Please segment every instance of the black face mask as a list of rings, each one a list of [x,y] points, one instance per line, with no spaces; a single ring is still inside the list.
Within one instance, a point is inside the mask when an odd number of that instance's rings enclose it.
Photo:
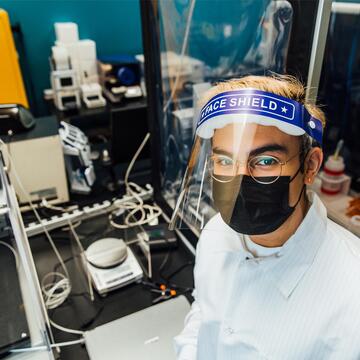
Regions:
[[[270,233],[277,229],[288,219],[295,209],[300,200],[305,187],[303,186],[298,199],[296,203],[293,207],[289,206],[289,185],[294,178],[298,175],[300,168],[292,178],[289,176],[280,176],[277,181],[271,184],[262,184],[255,181],[251,176],[241,175],[237,176],[229,182],[224,183],[214,180],[213,183],[213,196],[215,205],[219,211],[224,221],[234,230],[239,233],[250,235],[258,235]]]

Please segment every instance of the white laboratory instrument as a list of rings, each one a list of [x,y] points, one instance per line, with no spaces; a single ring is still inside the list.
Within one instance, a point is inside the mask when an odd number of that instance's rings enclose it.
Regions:
[[[88,251],[91,246],[86,251],[86,258],[88,259],[84,265],[89,273],[95,288],[100,295],[105,295],[109,292],[122,287],[139,280],[143,277],[143,271],[131,249],[128,246],[126,259],[120,264],[106,269],[95,266],[88,260],[94,260],[94,255],[93,251]]]
[[[95,174],[93,164],[90,155],[90,148],[87,137],[85,135],[81,130],[76,127],[62,121],[59,130],[65,157],[65,163],[68,175],[71,191],[86,194],[90,192],[91,188],[95,181]]]
[[[106,101],[102,95],[102,90],[101,86],[97,83],[93,83],[89,84],[85,84],[81,85],[81,88],[82,98],[87,108],[95,108],[102,107],[106,105]]]
[[[61,110],[66,110],[74,108],[78,108],[81,106],[80,97],[87,108],[91,108],[102,107],[106,105],[106,101],[102,95],[97,67],[96,52],[96,43],[90,39],[79,40],[78,27],[76,23],[55,23],[55,29],[56,37],[55,46],[52,47],[51,66],[51,83],[54,94],[55,105]]]
[[[59,133],[58,122],[55,116],[36,118],[35,126],[27,132],[15,134],[11,137],[2,137],[4,143],[0,147],[4,152],[4,160],[9,169],[9,177],[14,187],[20,204],[27,204],[29,201],[36,202],[46,199],[52,205],[67,202],[69,198],[64,159],[61,139]],[[20,184],[17,177],[20,179],[22,186]]]
[[[86,258],[89,263],[98,268],[106,269],[112,267],[117,266],[124,262],[127,257],[127,247],[125,243],[122,239],[112,238],[104,238],[96,241],[89,246],[86,251]]]

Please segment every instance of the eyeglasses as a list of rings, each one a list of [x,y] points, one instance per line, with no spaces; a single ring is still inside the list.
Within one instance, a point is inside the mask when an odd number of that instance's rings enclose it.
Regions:
[[[276,182],[281,175],[283,166],[285,165],[297,156],[301,154],[301,151],[283,162],[274,156],[270,155],[258,155],[247,160],[247,168],[250,175],[256,182],[263,184],[270,184]],[[245,163],[233,159],[225,155],[217,154],[213,154],[209,159],[209,168],[211,176],[217,181],[225,183],[232,181],[239,172],[240,165]]]

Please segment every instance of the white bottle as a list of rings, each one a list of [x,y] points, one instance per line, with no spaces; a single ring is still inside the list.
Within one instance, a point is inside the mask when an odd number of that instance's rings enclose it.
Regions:
[[[344,174],[345,166],[344,162],[343,157],[340,156],[330,155],[325,163],[322,176],[322,182],[321,191],[328,195],[333,195],[337,194],[341,191],[342,185],[344,181]]]

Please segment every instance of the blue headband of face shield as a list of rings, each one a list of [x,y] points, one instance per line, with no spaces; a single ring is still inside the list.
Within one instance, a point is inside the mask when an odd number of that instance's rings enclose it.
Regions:
[[[210,123],[215,117],[231,115],[236,115],[236,118],[240,119],[242,115],[257,115],[263,117],[270,118],[271,124],[276,126],[288,133],[300,135],[306,133],[312,138],[322,145],[322,137],[323,131],[322,122],[318,119],[312,117],[305,107],[305,106],[296,101],[271,93],[254,89],[240,89],[221,93],[211,98],[201,110],[199,119],[197,125],[197,131],[205,125],[210,125]],[[263,121],[262,125],[267,125]]]

